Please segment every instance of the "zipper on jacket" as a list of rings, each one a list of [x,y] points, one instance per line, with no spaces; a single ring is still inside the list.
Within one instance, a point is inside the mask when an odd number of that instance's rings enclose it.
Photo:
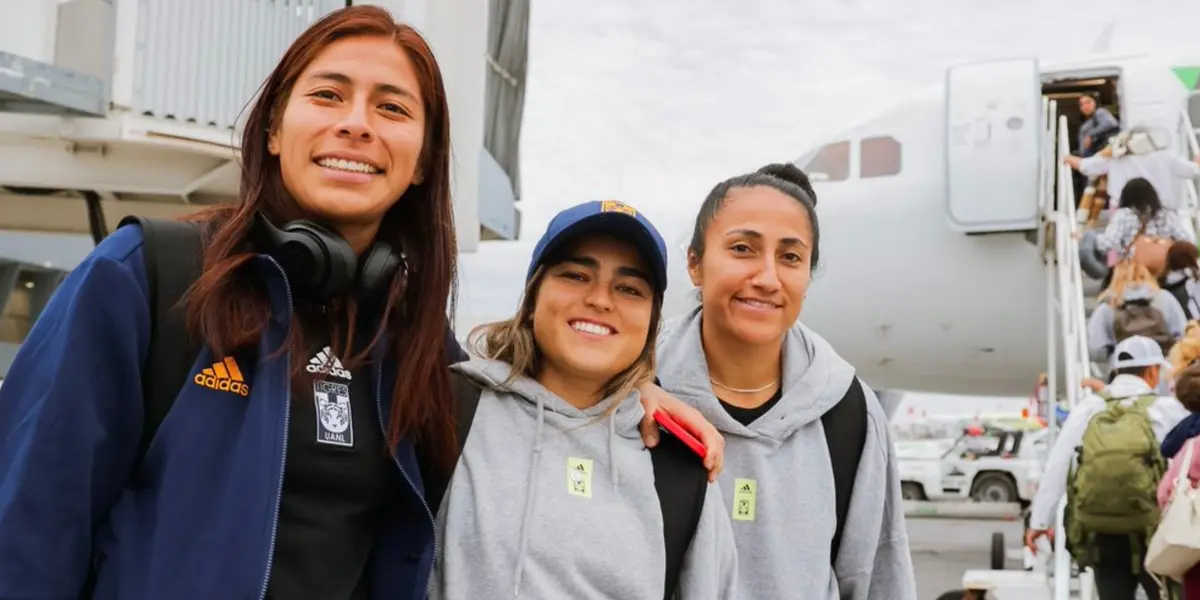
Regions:
[[[418,496],[430,522],[433,535],[433,552],[435,562],[438,549],[438,534],[436,528],[436,521],[423,496],[419,493],[411,479],[395,455],[394,448],[389,450],[393,460],[414,494]],[[378,418],[385,441],[387,438],[387,429],[383,419],[381,392],[383,378],[381,365],[376,365],[376,383],[375,392]],[[423,598],[428,598],[428,583]]]
[[[271,529],[271,535],[267,563],[262,582],[259,600],[265,600],[273,564],[274,553],[276,545],[278,524],[288,447],[291,399],[291,367],[293,356],[292,350],[289,345],[285,366],[286,392],[283,437],[283,444],[280,462],[279,479]],[[278,262],[270,256],[265,256],[279,271],[284,281],[289,313],[293,308],[293,299],[286,273]],[[289,314],[287,324],[289,331],[292,326],[292,315]]]

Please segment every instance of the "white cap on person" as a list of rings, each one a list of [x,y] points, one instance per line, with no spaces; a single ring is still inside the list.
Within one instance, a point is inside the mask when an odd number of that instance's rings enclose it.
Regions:
[[[1125,339],[1116,345],[1113,355],[1116,359],[1112,366],[1113,370],[1134,367],[1169,366],[1158,343],[1148,337],[1135,335]]]

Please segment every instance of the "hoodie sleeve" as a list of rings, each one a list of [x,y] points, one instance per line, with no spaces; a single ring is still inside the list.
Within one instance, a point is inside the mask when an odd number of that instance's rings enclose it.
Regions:
[[[868,414],[868,433],[861,457],[842,538],[842,546],[834,564],[841,600],[916,600],[916,586],[906,527],[896,458],[886,415],[873,392],[864,385]]]
[[[1049,529],[1054,526],[1059,503],[1066,491],[1067,481],[1075,454],[1093,415],[1103,408],[1105,402],[1095,395],[1089,395],[1072,410],[1064,422],[1056,440],[1047,457],[1044,470],[1039,482],[1030,510],[1029,528],[1039,530]]]
[[[1107,301],[1101,301],[1095,308],[1087,323],[1087,339],[1090,358],[1097,362],[1107,362],[1115,344],[1112,321],[1113,315],[1112,309]]]
[[[1193,161],[1187,160],[1175,155],[1170,155],[1170,171],[1177,177],[1184,179],[1194,179],[1200,176],[1200,165]]]
[[[0,598],[68,599],[78,597],[91,563],[93,529],[119,497],[133,463],[142,425],[141,367],[146,355],[149,336],[149,316],[139,228],[120,227],[94,250],[59,286],[22,345],[0,390]]]
[[[1109,173],[1110,159],[1098,154],[1080,161],[1078,169],[1080,173],[1089,177],[1096,177]]]
[[[1090,133],[1094,140],[1097,137],[1117,131],[1119,128],[1119,123],[1115,117],[1105,108],[1098,108],[1095,112],[1092,120],[1093,124]]]
[[[1159,290],[1156,295],[1155,300],[1159,309],[1163,314],[1167,326],[1172,337],[1177,339],[1182,337],[1187,323],[1187,317],[1177,299],[1169,292],[1165,290]]]
[[[700,519],[680,575],[680,600],[727,600],[745,597],[737,588],[737,551],[732,526],[719,484],[711,483],[707,489]]]

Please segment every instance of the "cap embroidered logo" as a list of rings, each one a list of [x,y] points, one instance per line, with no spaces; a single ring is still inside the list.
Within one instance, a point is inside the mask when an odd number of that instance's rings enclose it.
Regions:
[[[637,216],[637,211],[632,207],[622,202],[613,200],[607,200],[601,202],[601,212],[620,212],[635,217]]]

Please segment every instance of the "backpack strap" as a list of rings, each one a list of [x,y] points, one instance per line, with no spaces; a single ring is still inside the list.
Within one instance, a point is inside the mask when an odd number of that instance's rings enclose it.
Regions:
[[[684,561],[700,520],[708,487],[707,471],[699,457],[679,439],[670,433],[660,429],[660,440],[658,445],[649,450],[655,477],[655,486],[662,512],[666,565],[664,599],[670,600],[678,587]]]
[[[1157,401],[1158,397],[1156,394],[1147,394],[1140,396],[1133,402],[1133,406],[1146,412],[1152,404]]]
[[[455,411],[457,444],[460,456],[463,449],[476,413],[482,390],[476,383],[461,373],[452,369],[450,373],[451,387],[456,405]],[[433,515],[437,516],[454,471],[446,473],[433,469],[431,460],[427,459],[422,449],[418,447],[418,462],[421,466],[422,478],[424,482],[425,500]]]
[[[707,472],[698,456],[674,435],[664,434],[655,448],[649,449],[655,476],[655,485],[663,517],[666,570],[664,598],[670,600],[675,594],[685,558],[701,516],[708,484]],[[451,371],[457,411],[457,433],[460,452],[464,446],[479,404],[481,389],[476,383],[459,372]],[[436,482],[426,487],[426,498],[436,515],[448,486],[449,480]]]
[[[130,216],[123,219],[117,227],[136,224],[141,227],[144,239],[143,252],[150,301],[151,333],[147,359],[142,370],[143,397],[145,408],[143,427],[135,462],[139,465],[159,426],[165,418],[187,378],[200,349],[198,342],[189,339],[184,308],[181,303],[186,292],[200,275],[203,263],[203,248],[199,224],[190,222]]]
[[[830,561],[836,563],[856,477],[867,434],[867,409],[865,395],[858,377],[854,377],[848,390],[841,400],[821,417],[833,469],[837,520],[831,546]]]

